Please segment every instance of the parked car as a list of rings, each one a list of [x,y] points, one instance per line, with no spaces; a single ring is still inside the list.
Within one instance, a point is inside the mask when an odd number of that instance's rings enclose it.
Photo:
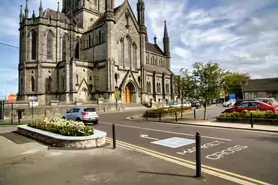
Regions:
[[[164,108],[175,107],[182,107],[180,106],[185,107],[191,107],[191,103],[189,102],[183,102],[183,104],[179,103],[176,103],[165,105]]]
[[[265,103],[276,106],[277,108],[278,106],[278,102],[273,98],[255,98],[256,101],[264,102]]]
[[[262,102],[256,101],[250,101],[248,102],[243,102],[237,106],[235,106],[231,108],[229,108],[223,111],[223,113],[240,112],[245,111],[243,110],[253,111],[257,110],[264,111],[272,111],[276,113],[278,112],[275,106],[267,104]]]
[[[236,101],[234,105],[235,106],[237,106],[243,102],[255,101],[257,101],[253,99],[251,100],[246,100],[240,99]]]
[[[66,114],[61,118],[65,119],[77,121],[81,121],[85,123],[91,123],[98,124],[99,118],[99,113],[96,108],[74,108],[66,112]]]
[[[225,107],[232,107],[235,103],[235,101],[234,100],[230,100],[228,101],[223,103],[222,106]]]

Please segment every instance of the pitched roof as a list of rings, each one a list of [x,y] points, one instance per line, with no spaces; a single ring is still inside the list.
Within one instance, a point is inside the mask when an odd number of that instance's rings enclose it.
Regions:
[[[160,66],[153,65],[149,64],[146,64],[146,71],[151,72],[156,71],[156,72],[161,74],[164,73],[168,75],[174,74],[170,71],[170,70],[164,67]]]
[[[242,89],[243,91],[256,92],[276,91],[278,91],[278,78],[266,78],[264,79],[255,79],[249,80],[244,83],[243,82]]]
[[[157,44],[154,44],[146,42],[146,50],[157,54],[164,55],[164,53]]]
[[[89,29],[90,30],[94,29],[94,28],[99,26],[100,25],[104,23],[105,19],[105,14],[102,14],[96,21]],[[115,8],[114,9],[114,13],[115,13],[119,10],[122,5],[119,6]]]
[[[56,20],[57,18],[57,11],[50,9],[46,9],[43,13],[43,17],[46,18],[50,18]],[[61,22],[69,24],[70,23],[70,19],[63,13],[59,13],[60,15],[60,20]]]

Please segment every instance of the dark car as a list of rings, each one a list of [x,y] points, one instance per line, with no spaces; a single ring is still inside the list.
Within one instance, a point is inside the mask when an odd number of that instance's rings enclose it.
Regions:
[[[235,106],[236,106],[242,103],[242,102],[255,101],[257,100],[246,100],[240,99],[236,101],[234,105]]]

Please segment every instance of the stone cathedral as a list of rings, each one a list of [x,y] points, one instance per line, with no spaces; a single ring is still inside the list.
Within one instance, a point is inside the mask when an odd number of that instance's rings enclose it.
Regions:
[[[120,6],[116,7],[114,0],[63,0],[61,12],[58,2],[57,10],[43,9],[42,1],[40,1],[39,14],[35,15],[34,11],[30,12],[28,8],[28,0],[26,0],[25,11],[24,13],[21,6],[20,19],[20,45],[19,78],[19,99],[26,100],[31,96],[36,96],[40,105],[49,105],[51,101],[57,101],[68,104],[78,101],[88,102],[99,98],[103,98],[112,103],[117,100],[125,104],[137,103],[142,104],[164,100],[173,101],[173,85],[174,75],[170,69],[170,42],[165,21],[160,24],[164,24],[163,50],[157,45],[155,36],[153,43],[149,43],[145,17],[145,5],[144,0],[137,0],[137,19],[132,10],[128,0],[124,1]],[[117,97],[115,92],[120,92]]]

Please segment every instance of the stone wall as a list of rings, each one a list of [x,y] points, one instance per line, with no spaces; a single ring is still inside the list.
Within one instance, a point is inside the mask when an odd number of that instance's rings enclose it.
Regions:
[[[111,103],[107,103],[99,105],[97,104],[77,105],[57,106],[53,107],[49,106],[37,107],[33,107],[33,119],[35,119],[47,117],[61,117],[69,110],[73,108],[80,107],[78,108],[87,107],[93,107],[95,108],[101,113],[112,111],[122,111],[125,109],[124,108],[123,104],[116,104],[118,105]],[[18,119],[18,115],[17,111],[21,109],[25,110],[22,114],[22,119],[32,119],[32,108],[27,106],[22,106],[16,105],[15,104],[13,113],[14,115],[14,119],[16,120]],[[4,119],[10,119],[11,117],[11,105],[5,105],[4,115]],[[116,109],[117,106],[117,110]]]

